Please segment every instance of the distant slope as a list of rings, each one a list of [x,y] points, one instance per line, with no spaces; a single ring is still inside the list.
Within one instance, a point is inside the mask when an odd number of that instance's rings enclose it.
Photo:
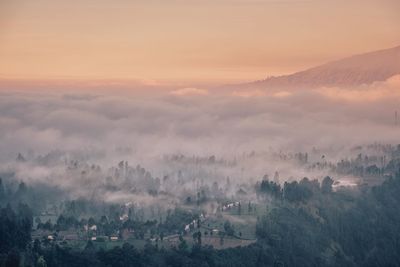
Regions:
[[[383,81],[395,75],[400,74],[400,45],[393,48],[357,55],[347,58],[322,65],[303,71],[288,75],[273,77],[267,79],[241,85],[242,88],[275,89],[315,88],[325,86],[355,86],[365,84],[370,84],[376,81]]]

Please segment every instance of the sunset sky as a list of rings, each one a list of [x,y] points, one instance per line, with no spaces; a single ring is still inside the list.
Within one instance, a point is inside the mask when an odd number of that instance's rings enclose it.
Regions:
[[[172,81],[233,82],[260,79],[270,75],[283,74],[354,54],[400,45],[400,0],[336,0],[187,0],[86,0],[72,1],[50,0],[0,0],[0,78],[11,79],[127,79],[147,81]]]

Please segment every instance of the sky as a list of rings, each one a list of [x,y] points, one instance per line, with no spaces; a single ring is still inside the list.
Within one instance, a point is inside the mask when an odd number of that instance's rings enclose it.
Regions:
[[[184,82],[223,83],[249,81],[299,70],[347,56],[400,45],[400,1],[392,0],[247,0],[89,0],[72,1],[51,0],[0,0],[0,79],[37,79],[134,80],[146,83]]]

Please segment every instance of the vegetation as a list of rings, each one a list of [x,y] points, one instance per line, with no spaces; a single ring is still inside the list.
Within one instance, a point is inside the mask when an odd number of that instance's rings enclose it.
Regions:
[[[179,238],[179,244],[171,249],[160,248],[156,245],[149,242],[143,249],[139,249],[128,243],[109,249],[96,249],[92,241],[88,241],[84,249],[77,250],[36,239],[32,244],[30,233],[32,222],[32,213],[26,205],[20,204],[16,213],[10,206],[1,209],[0,238],[1,266],[17,266],[22,263],[27,266],[207,266],[358,266],[400,266],[400,227],[400,213],[398,209],[400,202],[400,173],[388,179],[383,184],[357,194],[352,191],[341,190],[334,192],[328,187],[333,185],[327,177],[318,188],[315,182],[304,179],[298,183],[285,184],[279,195],[275,191],[261,190],[275,196],[274,204],[268,213],[258,219],[256,232],[258,240],[255,244],[245,247],[217,250],[201,244],[202,235],[200,231],[193,234],[194,242],[191,249],[183,238]],[[164,223],[160,224],[160,229],[167,231],[174,221],[192,219],[191,215],[177,209],[168,216]],[[74,226],[80,222],[60,216],[54,228],[64,229],[68,225]],[[227,220],[223,225],[226,235],[235,235],[232,223]]]
[[[400,213],[398,209],[400,202],[400,147],[376,146],[377,150],[386,156],[359,156],[334,163],[324,160],[312,161],[308,153],[297,153],[291,156],[279,154],[285,160],[293,160],[304,169],[324,170],[324,174],[359,174],[360,183],[350,186],[342,186],[330,176],[320,176],[319,180],[305,177],[297,180],[289,178],[282,184],[276,171],[272,182],[267,174],[258,181],[234,185],[228,176],[225,184],[204,174],[209,179],[208,183],[193,178],[194,190],[184,189],[180,195],[170,188],[170,194],[164,190],[183,181],[183,174],[179,171],[176,179],[166,176],[161,180],[153,177],[141,167],[132,168],[125,162],[119,162],[117,170],[125,175],[122,184],[134,184],[137,177],[143,180],[142,191],[135,187],[131,195],[142,194],[151,189],[151,204],[108,202],[94,198],[83,198],[68,199],[55,195],[57,191],[40,184],[27,184],[23,181],[17,182],[10,175],[0,181],[0,266],[210,266],[400,266]],[[204,159],[204,164],[228,164],[213,157]],[[160,208],[162,198],[173,203]],[[369,186],[365,181],[375,181]],[[105,191],[118,190],[114,187]],[[176,160],[189,160],[181,157]]]

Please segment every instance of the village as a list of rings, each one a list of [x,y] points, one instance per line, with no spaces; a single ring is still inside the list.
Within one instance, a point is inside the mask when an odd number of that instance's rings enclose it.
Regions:
[[[129,243],[140,249],[144,248],[148,244],[167,249],[177,248],[183,243],[187,246],[192,246],[198,244],[205,246],[212,246],[217,249],[222,249],[231,247],[244,246],[256,242],[255,234],[245,230],[243,232],[238,229],[235,233],[234,226],[227,220],[238,216],[242,211],[241,203],[239,201],[229,202],[219,206],[214,214],[208,214],[204,212],[196,213],[182,211],[189,221],[181,227],[176,226],[175,228],[163,231],[164,225],[157,225],[157,222],[149,220],[142,222],[132,222],[128,213],[129,204],[121,207],[122,214],[118,217],[118,221],[105,222],[107,220],[104,215],[98,222],[92,218],[79,220],[71,218],[66,218],[62,215],[58,216],[52,211],[44,212],[35,218],[37,222],[34,226],[32,232],[32,241],[39,240],[44,244],[56,244],[60,246],[78,249],[83,249],[89,243],[99,248],[107,249]],[[254,218],[250,213],[246,217]],[[40,222],[46,220],[45,224]],[[253,224],[257,221],[251,220]],[[255,210],[255,204],[253,204]]]

